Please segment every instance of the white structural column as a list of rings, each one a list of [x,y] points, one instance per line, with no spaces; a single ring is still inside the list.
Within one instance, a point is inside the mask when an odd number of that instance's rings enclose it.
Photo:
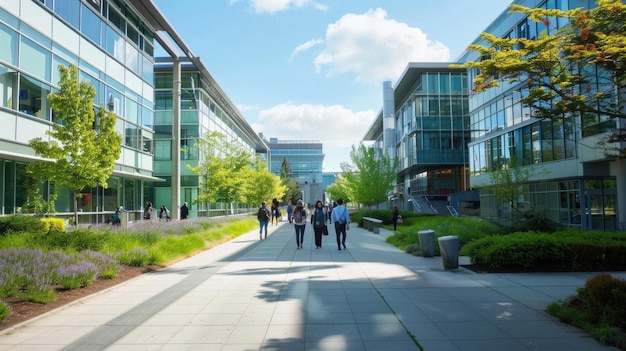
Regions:
[[[383,142],[385,151],[387,152],[391,160],[395,159],[395,132],[394,111],[395,107],[394,100],[394,90],[391,81],[384,81],[383,85]]]
[[[181,86],[181,62],[179,58],[175,58],[173,61],[173,90],[172,113],[172,168],[171,191],[171,219],[175,220],[179,219],[180,210],[179,206],[180,202],[180,108]]]

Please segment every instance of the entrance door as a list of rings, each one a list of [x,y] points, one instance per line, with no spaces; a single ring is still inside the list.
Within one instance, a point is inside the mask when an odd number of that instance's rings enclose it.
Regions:
[[[614,191],[608,190],[603,194],[602,190],[594,190],[585,190],[585,203],[584,220],[582,224],[583,228],[588,230],[607,231],[616,231],[616,195]]]

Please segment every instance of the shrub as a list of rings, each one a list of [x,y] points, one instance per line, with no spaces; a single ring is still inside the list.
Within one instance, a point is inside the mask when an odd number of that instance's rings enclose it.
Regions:
[[[512,221],[512,231],[523,232],[530,232],[553,233],[558,229],[559,225],[548,218],[544,212],[535,210],[530,210],[513,216]]]
[[[45,233],[54,232],[64,232],[66,231],[65,222],[63,219],[59,218],[41,218],[41,222],[43,223],[43,229]]]
[[[67,232],[51,232],[45,235],[40,235],[40,240],[45,243],[42,247],[54,249],[58,249],[78,251],[88,250],[95,251],[101,251],[109,236],[116,234],[103,232],[96,232],[85,229],[80,229]]]
[[[501,232],[501,228],[494,224],[480,219],[472,218],[447,216],[425,215],[414,214],[409,219],[405,219],[404,223],[398,226],[398,231],[386,239],[387,242],[401,249],[405,250],[408,244],[419,244],[419,231],[430,229],[434,230],[436,237],[451,235],[455,235],[459,237],[459,244],[462,247],[468,243],[482,238],[491,236]]]
[[[90,285],[96,277],[98,270],[95,263],[86,261],[76,263],[58,268],[57,273],[57,283],[61,285],[65,289],[75,289]]]
[[[10,307],[8,306],[4,303],[0,301],[0,323],[3,321],[10,315],[11,311]]]
[[[44,230],[44,225],[40,218],[32,216],[24,215],[9,215],[11,216],[0,217],[0,235],[2,235],[13,232],[18,233],[42,233]]]
[[[470,243],[460,251],[463,254],[467,254],[474,263],[486,265],[493,269],[531,270],[543,265],[556,263],[563,266],[566,246],[555,237],[547,234],[525,233],[514,233],[512,234],[487,237]]]
[[[56,300],[57,297],[57,293],[51,289],[44,289],[42,290],[34,287],[26,290],[26,291],[19,294],[18,295],[19,298],[25,301],[29,301],[44,304]]]
[[[590,278],[583,287],[577,289],[577,295],[566,300],[552,303],[548,306],[547,311],[564,322],[581,328],[603,344],[615,346],[622,350],[626,349],[626,335],[624,331],[626,314],[626,281],[614,278],[608,274],[603,273]]]
[[[150,263],[150,252],[143,248],[139,247],[134,249],[117,253],[115,257],[120,263],[125,264],[131,266],[135,266],[140,267],[146,265]]]
[[[608,324],[624,329],[626,326],[626,281],[615,278],[608,274],[599,274],[587,280],[585,287],[588,293],[590,306],[597,311],[597,315],[606,320]]]
[[[417,244],[410,244],[406,246],[405,251],[407,253],[411,254],[415,256],[420,256],[422,255],[421,246]]]
[[[111,279],[115,278],[118,274],[120,270],[120,266],[118,262],[112,255],[94,251],[87,250],[80,253],[85,257],[86,261],[87,260],[94,263],[96,265],[99,272],[99,277],[106,279]]]

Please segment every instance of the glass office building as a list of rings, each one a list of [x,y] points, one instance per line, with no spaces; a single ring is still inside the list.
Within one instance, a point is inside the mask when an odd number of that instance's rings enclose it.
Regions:
[[[323,149],[323,145],[320,141],[310,140],[280,140],[277,138],[270,138],[268,143],[270,154],[270,172],[280,176],[280,171],[284,161],[286,160],[292,172],[291,177],[299,182],[302,192],[302,199],[307,203],[313,203],[317,200],[325,201],[325,196],[323,182],[323,162],[324,158]]]
[[[441,210],[431,208],[432,202],[444,202],[443,210],[447,212],[445,205],[448,195],[468,190],[469,184],[467,165],[467,150],[466,146],[469,141],[468,86],[466,70],[449,68],[449,63],[409,63],[403,74],[392,89],[390,82],[385,84],[391,92],[389,98],[391,103],[389,117],[391,121],[388,128],[384,128],[384,111],[379,112],[378,116],[364,137],[364,141],[372,142],[375,148],[384,150],[386,144],[391,146],[399,163],[398,172],[398,184],[406,196],[401,196],[404,208],[411,207],[406,202],[410,199],[421,203],[420,210],[428,211]],[[391,141],[384,140],[391,137]]]
[[[196,167],[203,157],[195,146],[197,140],[209,132],[217,131],[226,136],[228,140],[239,143],[249,150],[251,156],[258,155],[267,160],[269,148],[250,126],[199,60],[184,60],[181,65],[180,116],[180,131],[179,135],[180,145],[180,203],[187,201],[190,205],[190,216],[220,215],[242,211],[249,211],[248,204],[225,204],[219,203],[211,204],[209,208],[204,208],[205,204],[192,205],[193,200],[200,194],[200,177],[189,170],[188,166]],[[165,204],[169,207],[172,202],[173,151],[172,146],[173,140],[173,61],[169,58],[157,58],[155,72],[154,175],[166,181],[161,183],[155,182],[151,189],[151,195],[155,205]]]
[[[0,2],[0,111],[3,126],[0,130],[0,198],[3,214],[17,213],[26,200],[26,194],[35,182],[45,199],[53,191],[59,194],[55,209],[60,216],[74,212],[71,192],[67,189],[54,189],[53,185],[35,179],[24,170],[27,164],[39,159],[28,145],[29,140],[46,134],[53,122],[47,95],[58,90],[59,76],[57,66],[74,64],[80,69],[80,80],[90,82],[96,89],[94,104],[114,112],[118,117],[116,129],[123,137],[122,151],[106,189],[99,187],[85,190],[79,202],[79,222],[98,222],[121,205],[131,212],[131,217],[140,212],[144,198],[144,189],[147,181],[152,181],[153,97],[153,73],[154,31],[150,25],[142,20],[142,16],[124,1],[34,0],[16,0]]]
[[[584,119],[579,116],[556,120],[540,120],[533,118],[532,110],[520,103],[520,97],[527,94],[527,90],[519,83],[514,84],[503,82],[501,87],[470,95],[469,99],[471,140],[469,147],[470,182],[472,186],[485,186],[490,184],[489,174],[514,159],[515,167],[522,167],[530,171],[533,175],[524,186],[524,193],[513,205],[523,210],[533,209],[545,214],[549,219],[566,226],[580,227],[591,230],[612,231],[619,229],[617,215],[618,209],[615,159],[608,158],[597,147],[598,138],[615,129],[615,120],[599,115],[587,114]],[[520,14],[508,15],[505,10],[485,31],[500,37],[533,39],[546,30],[549,34],[568,24],[564,19],[554,19],[549,27],[542,22],[537,23]],[[497,198],[487,188],[481,191],[481,217],[495,219],[511,217],[510,206]],[[514,3],[529,7],[568,9],[593,6],[594,1],[564,0],[519,0]],[[463,62],[479,60],[478,53],[466,51],[458,61]],[[594,91],[600,91],[604,88],[599,79],[595,86],[588,88]],[[468,74],[471,82],[477,72],[470,70]],[[481,44],[481,38],[474,41]]]
[[[26,201],[27,194],[37,188],[46,200],[53,193],[57,193],[56,210],[58,216],[69,217],[74,213],[72,192],[26,174],[26,165],[40,159],[27,144],[31,139],[42,136],[53,126],[52,114],[47,95],[58,90],[58,65],[74,65],[79,68],[79,78],[92,84],[96,90],[94,106],[107,109],[117,115],[116,131],[123,137],[122,150],[106,189],[99,187],[84,190],[77,207],[80,223],[101,223],[121,205],[128,211],[130,220],[141,218],[144,205],[149,200],[156,205],[179,206],[178,200],[190,202],[197,194],[197,179],[187,172],[186,164],[192,164],[199,159],[193,142],[207,131],[218,130],[250,147],[251,153],[267,154],[267,148],[239,113],[199,60],[186,45],[151,0],[2,0],[0,5],[0,119],[3,123],[0,133],[0,187],[1,215],[18,213]],[[159,65],[155,65],[154,53],[160,49],[183,63],[182,84],[180,144],[182,163],[181,172],[172,172],[171,151],[172,91],[172,60],[163,59]],[[181,184],[180,192],[172,196],[171,184]],[[199,210],[192,206],[192,216]]]

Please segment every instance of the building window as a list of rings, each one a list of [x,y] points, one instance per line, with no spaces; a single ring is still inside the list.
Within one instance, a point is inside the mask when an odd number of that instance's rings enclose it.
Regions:
[[[0,23],[0,46],[3,50],[0,50],[0,60],[7,62],[14,65],[17,65],[18,50],[17,47],[18,46],[17,33],[8,27]]]
[[[60,1],[58,0],[54,2],[54,12],[66,21],[75,28],[79,29],[79,22],[80,0],[64,0]]]
[[[17,104],[14,103],[14,99],[13,95],[17,84],[17,72],[8,68],[4,67],[0,64],[0,106],[6,107],[12,109],[17,108]]]
[[[19,104],[19,109],[20,111],[29,115],[49,120],[50,114],[47,97],[51,93],[51,88],[47,85],[26,76],[23,73],[20,77],[20,85],[18,94]]]
[[[34,42],[22,36],[21,44],[20,61],[20,68],[39,78],[50,82],[51,74],[51,53],[47,50],[34,43]]]
[[[171,154],[172,149],[171,140],[154,140],[154,161],[167,161],[172,159]]]
[[[101,26],[101,22],[100,17],[93,12],[87,7],[83,5],[82,9],[81,30],[83,34],[93,41],[96,45],[100,45],[101,41],[100,32]]]

